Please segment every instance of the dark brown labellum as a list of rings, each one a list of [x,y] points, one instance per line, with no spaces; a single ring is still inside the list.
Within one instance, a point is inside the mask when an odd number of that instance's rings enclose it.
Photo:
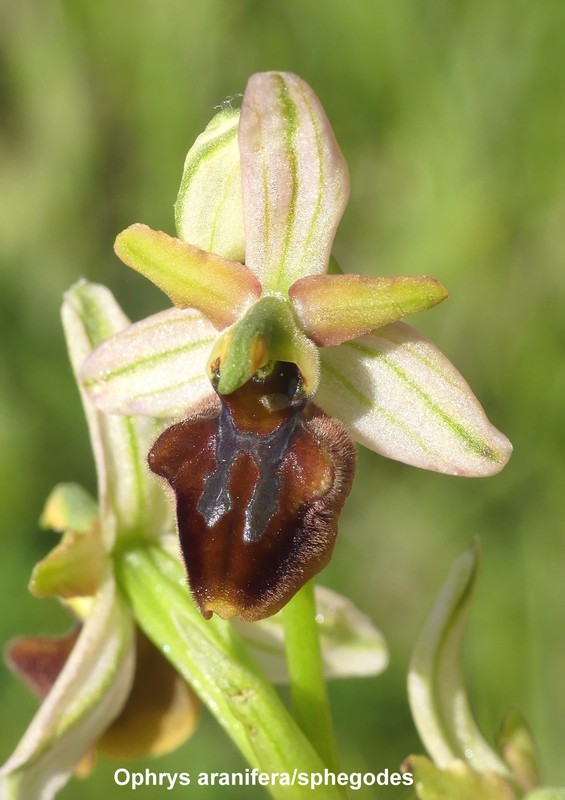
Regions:
[[[176,496],[178,526],[182,550],[193,595],[206,619],[214,612],[225,618],[238,615],[247,620],[258,620],[279,611],[303,585],[329,563],[335,542],[338,516],[351,487],[355,464],[355,451],[343,426],[303,399],[297,366],[279,361],[267,376],[256,376],[232,394],[220,396],[220,405],[208,406],[194,416],[168,428],[158,439],[149,453],[150,469],[167,479]]]

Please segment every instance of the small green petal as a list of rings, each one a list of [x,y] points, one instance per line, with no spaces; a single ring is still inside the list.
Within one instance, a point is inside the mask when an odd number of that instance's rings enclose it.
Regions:
[[[71,529],[80,533],[88,532],[99,514],[98,504],[83,487],[75,483],[63,483],[57,485],[49,495],[40,519],[40,525],[45,528],[61,532]]]
[[[379,278],[357,275],[318,275],[300,279],[289,289],[289,296],[298,319],[305,333],[320,346],[334,346],[369,333],[375,329],[407,316],[435,306],[447,297],[446,289],[435,279],[426,277],[401,277]]]
[[[377,675],[385,669],[388,663],[388,651],[383,637],[368,617],[364,614],[348,599],[324,587],[316,586],[315,591],[317,628],[319,633],[325,678],[329,679]],[[233,623],[248,645],[253,655],[271,680],[276,683],[288,683],[288,673],[285,651],[282,611],[275,615],[258,622],[248,623],[236,618]]]
[[[79,596],[91,596],[95,594],[108,568],[108,559],[103,546],[99,526],[95,522],[88,533],[66,531],[61,541],[47,556],[36,565],[33,571],[29,586],[30,591],[37,597],[46,597],[57,596],[61,598],[71,598]]]
[[[498,775],[492,773],[482,774],[473,770],[470,766],[460,761],[455,761],[446,768],[441,770],[428,759],[422,756],[410,756],[403,765],[403,770],[413,773],[417,797],[422,800],[517,800],[517,796],[511,786]]]
[[[478,572],[480,551],[478,541],[462,554],[455,562],[417,641],[410,664],[408,682],[409,701],[416,727],[427,750],[440,768],[446,768],[456,759],[462,759],[479,772],[491,772],[510,777],[509,770],[483,737],[474,720],[467,697],[462,666],[462,643]]]
[[[307,83],[295,75],[283,72],[258,73],[250,78],[243,99],[239,130],[246,242],[246,264],[257,276],[266,290],[286,292],[295,281],[307,275],[326,272],[335,232],[348,199],[349,181],[347,167],[321,103]]]
[[[251,307],[245,316],[225,332],[216,343],[209,359],[209,368],[212,376],[219,368],[219,379],[218,390],[221,394],[229,394],[239,388],[261,369],[271,362],[279,361],[296,363],[300,371],[304,382],[304,390],[307,395],[311,395],[316,391],[319,380],[319,359],[317,347],[305,336],[297,325],[289,303],[283,297],[269,296],[263,298]]]
[[[185,161],[183,175],[175,207],[176,228],[179,238],[201,249],[234,261],[245,262],[245,242],[243,220],[240,164],[238,137],[239,110],[225,107],[211,121],[189,151]]]
[[[219,256],[202,250],[188,243],[172,237],[161,231],[155,231],[145,225],[134,224],[118,235],[114,248],[117,255],[124,263],[150,280],[167,294],[175,306],[182,308],[195,308],[201,311],[218,329],[222,329],[239,318],[248,306],[261,295],[261,287],[257,280],[247,268],[238,262],[229,261]]]

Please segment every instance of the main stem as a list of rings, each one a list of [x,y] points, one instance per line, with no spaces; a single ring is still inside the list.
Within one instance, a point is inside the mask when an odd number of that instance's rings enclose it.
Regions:
[[[323,665],[316,616],[314,585],[311,581],[300,590],[286,607],[283,613],[287,664],[288,668],[292,701],[295,717],[300,727],[329,769],[336,772],[340,771],[327,690],[323,672]]]

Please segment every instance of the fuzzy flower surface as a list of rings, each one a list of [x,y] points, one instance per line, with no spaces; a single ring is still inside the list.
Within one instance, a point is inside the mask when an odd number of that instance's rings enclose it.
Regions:
[[[348,170],[320,101],[306,82],[291,73],[269,72],[250,77],[240,110],[221,109],[189,151],[175,208],[178,238],[136,223],[118,235],[114,248],[119,258],[165,291],[175,307],[137,323],[106,342],[88,358],[81,371],[83,386],[98,407],[110,413],[180,419],[152,447],[148,463],[174,490],[181,543],[191,588],[203,614],[254,620],[276,614],[294,593],[329,562],[336,537],[338,517],[352,482],[355,456],[349,437],[379,453],[418,467],[454,475],[487,476],[500,472],[511,454],[511,443],[490,422],[465,380],[433,344],[400,319],[443,302],[448,293],[438,281],[426,276],[377,278],[341,273],[331,255],[334,237],[349,196]]]

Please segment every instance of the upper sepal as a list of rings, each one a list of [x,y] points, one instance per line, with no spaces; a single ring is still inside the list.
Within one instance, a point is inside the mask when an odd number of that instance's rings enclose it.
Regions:
[[[348,170],[322,105],[308,84],[297,76],[287,72],[267,72],[253,75],[249,80],[244,95],[240,117],[239,132],[247,265],[259,278],[266,290],[286,292],[292,283],[306,275],[326,272],[335,232],[350,194]]]
[[[475,721],[468,702],[461,659],[462,642],[478,574],[480,554],[480,546],[477,539],[469,549],[456,559],[427,619],[414,649],[410,664],[408,680],[408,692],[413,718],[423,743],[438,767],[447,768],[456,758],[465,761],[477,772],[495,773],[506,778],[511,777],[508,767],[484,738]]]

